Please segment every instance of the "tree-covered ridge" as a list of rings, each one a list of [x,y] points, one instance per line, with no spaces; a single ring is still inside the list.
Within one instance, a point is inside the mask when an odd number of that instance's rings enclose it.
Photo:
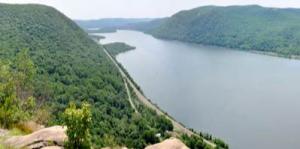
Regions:
[[[290,9],[266,8],[254,5],[249,6],[231,6],[225,7],[209,6],[201,7],[190,10],[180,12],[165,20],[157,27],[149,31],[148,32],[159,38],[165,38],[174,40],[178,40],[203,44],[220,46],[239,49],[250,50],[257,50],[267,52],[273,52],[285,56],[296,55],[300,55],[300,9]]]
[[[102,46],[106,49],[107,49],[110,54],[111,55],[115,57],[117,55],[121,53],[126,52],[132,50],[136,49],[135,48],[135,47],[125,44],[127,43],[117,42],[113,42],[115,43],[111,43],[105,44]]]
[[[61,116],[70,101],[77,105],[84,101],[89,103],[91,107],[92,120],[91,127],[91,137],[92,145],[96,148],[107,146],[126,146],[130,148],[142,148],[152,142],[147,140],[150,133],[150,139],[153,139],[151,134],[160,132],[165,133],[163,124],[157,125],[156,119],[164,119],[148,112],[144,112],[140,115],[136,114],[128,102],[123,80],[117,69],[104,53],[102,46],[97,44],[82,30],[72,21],[54,9],[46,6],[36,5],[16,5],[0,4],[0,58],[4,61],[13,61],[21,49],[27,48],[29,56],[36,68],[36,74],[33,79],[32,92],[35,99],[39,107],[43,106],[48,107],[45,116],[43,112],[36,114],[43,114],[39,117],[46,117],[45,123],[49,125],[56,124],[62,124],[63,120]]]

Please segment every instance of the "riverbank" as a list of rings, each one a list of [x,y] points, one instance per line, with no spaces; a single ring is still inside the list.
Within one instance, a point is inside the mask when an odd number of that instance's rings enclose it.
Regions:
[[[278,53],[265,51],[253,50],[240,49],[227,47],[226,46],[210,45],[198,43],[186,41],[177,40],[173,39],[162,38],[155,36],[150,33],[144,31],[134,30],[127,30],[130,31],[136,31],[141,32],[143,33],[151,36],[158,39],[168,41],[174,41],[186,43],[198,45],[208,46],[220,48],[227,48],[233,50],[249,52],[251,53],[265,55],[270,56],[283,58],[296,60],[300,60],[300,55],[286,55]]]
[[[144,96],[142,92],[140,92],[140,91],[132,81],[123,70],[116,61],[113,57],[114,56],[110,55],[108,51],[104,48],[104,51],[112,62],[113,62],[118,69],[122,76],[133,90],[140,102],[141,102],[146,106],[155,111],[159,115],[163,115],[172,122],[175,132],[177,131],[181,133],[186,134],[190,136],[192,135],[196,135],[199,136],[198,134],[185,127],[185,126],[178,122],[173,118],[167,114],[167,113],[160,109],[157,105],[152,103],[151,100],[150,100]],[[216,144],[206,139],[201,136],[203,140],[205,143],[213,148],[216,148],[217,146]]]
[[[165,111],[172,115],[177,120],[184,123],[188,128],[192,128],[198,131],[207,132],[222,138],[228,142],[231,148],[250,148],[254,144],[256,148],[281,148],[287,145],[290,148],[297,148],[298,143],[288,143],[288,140],[296,141],[296,136],[291,134],[295,128],[286,123],[279,125],[271,125],[282,118],[286,121],[298,122],[298,120],[290,120],[291,117],[297,115],[300,110],[296,106],[298,102],[297,97],[297,82],[299,82],[300,69],[300,61],[261,55],[252,53],[247,51],[237,50],[172,41],[156,39],[144,33],[132,31],[119,31],[116,33],[108,34],[104,34],[107,38],[100,43],[123,42],[136,46],[136,50],[117,55],[117,61],[122,64],[150,99]],[[258,130],[265,130],[266,134],[257,139]],[[288,110],[277,111],[279,106],[284,109],[288,107]],[[278,117],[278,115],[285,115],[288,117]],[[282,139],[278,139],[283,136],[289,140]],[[264,110],[268,108],[268,113]],[[286,127],[288,131],[283,131]],[[256,109],[254,112],[250,109]]]
[[[272,52],[268,52],[253,50],[247,50],[247,52],[248,52],[256,54],[266,55],[270,56],[283,58],[295,60],[300,60],[300,56],[296,55],[285,55]],[[241,50],[244,51],[246,50]]]

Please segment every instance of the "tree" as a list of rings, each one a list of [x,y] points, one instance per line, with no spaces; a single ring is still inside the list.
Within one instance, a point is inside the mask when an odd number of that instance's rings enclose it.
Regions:
[[[9,65],[5,64],[2,61],[0,64],[0,109],[0,122],[2,126],[3,127],[8,128],[14,123],[18,120],[18,118],[15,113],[18,113],[15,111],[18,111],[18,106],[16,102],[16,96],[14,82],[12,76],[12,72],[11,74]]]
[[[158,116],[157,121],[157,127],[163,132],[168,131],[172,131],[173,129],[173,125],[171,121],[164,116],[162,115],[160,116]]]
[[[69,108],[66,109],[64,113],[64,123],[67,127],[68,129],[67,130],[68,140],[66,143],[66,147],[70,149],[87,149],[91,147],[90,132],[89,128],[90,129],[92,122],[90,107],[91,106],[87,103],[83,103],[81,108],[79,110],[74,103],[70,103]]]
[[[32,94],[27,93],[26,96],[18,96],[18,91],[21,91],[25,93],[25,87],[29,89],[29,86],[31,89],[31,83],[34,76],[35,68],[34,70],[34,65],[26,51],[18,53],[17,59],[15,63],[0,61],[0,124],[2,127],[9,128],[29,118],[33,115],[35,106],[35,100],[32,96]]]
[[[211,147],[206,144],[201,137],[194,135],[188,136],[187,134],[183,134],[181,137],[181,139],[189,148],[194,149],[210,149]]]
[[[33,62],[30,58],[29,54],[28,53],[28,49],[24,49],[17,53],[17,54],[15,62],[15,78],[17,93],[17,97],[22,100],[25,99],[26,99],[32,94],[31,92],[33,88],[33,80],[36,73],[36,69]]]
[[[159,141],[158,137],[155,136],[155,134],[156,136],[155,131],[151,130],[146,130],[143,134],[143,139],[147,142],[145,143],[153,144],[159,142]]]

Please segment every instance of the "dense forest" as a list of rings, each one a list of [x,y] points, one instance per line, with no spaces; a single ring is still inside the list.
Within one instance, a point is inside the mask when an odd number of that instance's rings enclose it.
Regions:
[[[159,38],[163,38],[173,40],[177,40],[208,45],[213,45],[237,49],[248,50],[254,50],[263,52],[276,54],[280,56],[291,57],[300,55],[300,16],[300,9],[296,9],[288,8],[284,9],[278,8],[268,8],[255,5],[251,5],[247,6],[229,6],[225,7],[215,6],[208,6],[200,7],[190,10],[181,11],[168,18],[163,18],[128,24],[122,24],[114,29],[129,29],[142,31]],[[88,22],[92,24],[94,22]]]
[[[135,48],[135,47],[125,44],[127,43],[117,42],[113,42],[115,43],[111,43],[105,44],[102,46],[106,49],[107,49],[110,54],[111,55],[115,57],[117,55],[121,53],[126,52],[132,50],[136,49]]]
[[[266,52],[273,52],[283,56],[300,55],[300,18],[299,20],[300,13],[300,9],[290,9],[266,8],[255,5],[249,6],[231,6],[225,7],[209,6],[201,7],[190,10],[180,12],[165,20],[157,27],[147,31],[149,33],[156,37],[189,42],[226,47],[247,50],[256,50]]]
[[[81,29],[72,21],[53,8],[40,5],[16,5],[0,4],[0,55],[1,61],[11,67],[12,71],[18,68],[9,62],[14,62],[20,53],[26,52],[29,65],[34,71],[34,77],[31,77],[32,87],[30,90],[30,94],[36,103],[36,107],[42,109],[42,111],[36,112],[42,120],[37,121],[46,125],[62,124],[66,120],[61,116],[70,103],[73,103],[69,110],[66,110],[67,114],[72,116],[75,110],[75,114],[83,111],[74,107],[85,103],[91,104],[91,120],[90,129],[92,145],[97,148],[107,146],[126,146],[130,148],[142,148],[149,144],[157,142],[168,136],[167,132],[172,130],[172,124],[164,116],[158,116],[152,111],[144,107],[140,115],[135,113],[128,102],[123,80],[117,69],[105,54],[102,47],[95,42]],[[9,98],[1,94],[1,100],[8,101]],[[68,124],[72,126],[72,119],[67,119]],[[158,133],[162,134],[160,138],[153,137]],[[0,83],[6,83],[5,79],[1,78]],[[6,95],[13,95],[16,93],[13,92]],[[6,65],[0,67],[7,69]],[[8,111],[4,109],[4,114]],[[9,76],[5,75],[9,80]],[[23,105],[27,105],[26,101]]]

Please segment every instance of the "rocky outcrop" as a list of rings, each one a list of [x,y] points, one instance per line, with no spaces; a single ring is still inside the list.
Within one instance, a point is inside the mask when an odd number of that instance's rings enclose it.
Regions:
[[[145,148],[146,149],[189,149],[183,142],[178,139],[174,138],[169,138],[171,139],[168,139],[162,142],[157,144],[151,145]]]
[[[67,138],[66,133],[65,135],[66,127],[58,126],[54,126],[52,127],[41,129],[28,135],[22,136],[18,136],[12,137],[3,142],[6,146],[10,146],[16,148],[21,148],[38,149],[42,148],[47,149],[57,149],[61,148],[62,145],[63,147],[64,142]]]

